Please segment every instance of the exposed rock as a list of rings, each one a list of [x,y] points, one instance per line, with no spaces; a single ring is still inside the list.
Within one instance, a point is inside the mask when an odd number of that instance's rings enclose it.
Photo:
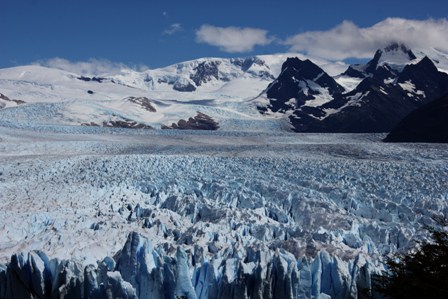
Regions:
[[[217,130],[219,127],[218,123],[215,121],[209,116],[203,113],[200,112],[199,111],[195,117],[190,117],[187,121],[185,120],[179,120],[177,124],[174,123],[170,126],[162,126],[162,129],[168,129],[191,130]]]
[[[0,94],[0,109],[1,109],[7,106],[5,102],[15,103],[17,105],[25,104],[26,102],[21,100],[11,99],[5,95],[1,93]]]
[[[82,81],[91,82],[91,81],[94,82],[101,83],[105,80],[107,79],[100,77],[93,77],[79,76],[81,77],[77,77],[77,79]]]
[[[88,123],[81,123],[81,126],[86,126],[99,127],[100,125],[96,123],[92,122]]]
[[[220,62],[218,61],[205,61],[200,63],[193,69],[194,73],[190,75],[190,79],[197,85],[195,86],[200,86],[201,84],[206,83],[210,81],[214,78],[215,79],[219,79],[219,71],[218,66],[219,68]]]
[[[146,97],[128,97],[124,99],[130,102],[138,105],[144,109],[150,112],[156,112],[156,110],[153,105],[152,105],[150,100]]]
[[[189,80],[184,78],[180,78],[174,83],[173,88],[173,89],[181,92],[191,92],[196,90],[196,88],[193,83]]]
[[[448,96],[445,96],[424,106],[414,111],[404,118],[388,135],[385,140],[389,142],[427,142],[448,143]]]
[[[117,128],[138,129],[153,129],[151,126],[144,124],[131,120],[113,120],[109,121],[106,121],[102,122],[102,125],[93,122],[87,123],[82,123],[81,126],[91,126],[100,127],[98,126],[113,128]]]

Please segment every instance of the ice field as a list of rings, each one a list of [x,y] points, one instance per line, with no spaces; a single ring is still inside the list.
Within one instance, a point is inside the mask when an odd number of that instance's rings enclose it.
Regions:
[[[383,269],[382,260],[387,254],[408,249],[427,236],[421,226],[432,223],[431,215],[448,215],[448,144],[391,144],[381,142],[383,134],[308,134],[210,131],[161,131],[52,126],[20,128],[5,125],[0,128],[0,264],[10,262],[13,255],[19,253],[17,271],[31,272],[26,265],[35,263],[32,273],[41,273],[41,285],[53,283],[60,268],[69,269],[67,277],[80,277],[105,257],[115,257],[115,266],[107,265],[107,276],[98,275],[90,291],[86,291],[87,274],[80,280],[85,295],[99,289],[99,284],[116,286],[142,298],[257,298],[306,298],[330,296],[334,298],[357,297],[360,288],[369,289],[369,275]],[[157,289],[172,283],[173,289]],[[67,283],[68,294],[76,288]],[[37,249],[45,254],[28,253]],[[71,260],[73,264],[61,264],[65,260]],[[126,258],[134,261],[124,266]],[[2,290],[0,273],[0,298]]]

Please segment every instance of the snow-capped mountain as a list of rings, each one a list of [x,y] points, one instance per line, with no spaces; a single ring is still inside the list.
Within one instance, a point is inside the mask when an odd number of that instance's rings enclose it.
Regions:
[[[391,74],[395,74],[403,69],[404,66],[416,60],[417,58],[412,51],[403,45],[393,44],[383,49],[377,50],[372,60],[371,60],[366,64],[361,64],[351,65],[342,75],[359,78],[363,79],[367,77],[380,76],[384,76],[386,80]]]
[[[162,91],[169,91],[192,92],[197,90],[202,91],[216,90],[232,80],[240,78],[251,79],[255,78],[263,80],[273,80],[275,72],[271,71],[271,66],[264,60],[259,57],[255,56],[254,57],[229,59],[213,58],[204,58],[185,62],[159,69],[140,72],[130,72],[113,76],[112,80],[121,84],[127,85],[143,89]]]
[[[274,112],[290,110],[292,108],[310,105],[312,106],[321,105],[333,100],[335,96],[340,94],[345,90],[335,80],[319,67],[309,60],[302,61],[297,58],[288,58],[283,65],[281,73],[275,81],[267,87],[266,95],[269,99],[273,99],[271,103],[270,110]],[[290,97],[293,93],[296,97]]]
[[[143,71],[124,70],[118,74],[79,74],[35,65],[18,67],[0,70],[0,121],[19,123],[25,125],[31,123],[136,128],[174,128],[264,131],[290,130],[302,132],[388,132],[405,116],[415,109],[441,96],[448,91],[448,75],[440,71],[448,70],[448,55],[438,50],[411,50],[402,45],[394,44],[376,52],[373,59],[365,64],[346,66],[342,64],[319,61],[315,63],[300,54],[263,55],[245,58],[205,58],[184,62],[163,68]],[[214,125],[178,126],[196,118]]]
[[[374,58],[366,64],[350,66],[344,73],[333,79],[311,62],[297,59],[289,59],[283,64],[280,76],[272,83],[261,97],[266,99],[266,103],[259,106],[260,111],[267,114],[282,112],[289,120],[294,130],[298,132],[388,132],[397,125],[399,121],[412,111],[448,93],[448,74],[438,70],[433,61],[426,56],[420,59],[410,50],[404,46],[395,44],[376,52]]]
[[[177,64],[164,68],[139,72],[124,69],[120,74],[81,75],[57,69],[53,69],[35,65],[18,67],[0,70],[0,108],[8,108],[1,111],[0,120],[6,121],[28,123],[75,125],[86,125],[167,128],[183,119],[194,117],[201,113],[217,121],[223,130],[244,129],[249,130],[253,129],[262,130],[282,125],[280,121],[263,117],[249,100],[261,93],[278,74],[282,63],[288,54],[233,59],[205,58]],[[143,103],[129,99],[145,99]],[[148,110],[148,104],[154,109]]]

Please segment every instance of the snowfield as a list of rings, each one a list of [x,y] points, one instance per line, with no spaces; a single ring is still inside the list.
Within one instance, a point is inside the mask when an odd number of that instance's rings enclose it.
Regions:
[[[431,215],[448,214],[448,144],[387,144],[381,142],[383,134],[304,134],[251,132],[135,130],[80,127],[47,126],[22,128],[3,122],[0,128],[0,264],[9,262],[12,255],[22,252],[22,267],[27,261],[41,260],[41,268],[57,269],[41,255],[26,255],[28,251],[41,250],[51,259],[76,261],[81,274],[85,266],[115,255],[116,268],[108,266],[107,275],[97,281],[118,281],[123,290],[133,290],[139,298],[161,298],[162,291],[143,287],[143,279],[151,287],[163,279],[174,284],[169,294],[191,298],[308,298],[327,295],[335,298],[356,297],[360,288],[369,289],[370,275],[383,269],[381,262],[385,256],[396,251],[408,249],[428,236],[421,226],[432,223]],[[123,263],[133,255],[133,264],[145,263],[145,268],[133,268]],[[247,282],[250,277],[260,280],[259,285]],[[156,279],[153,271],[160,271],[160,277]]]

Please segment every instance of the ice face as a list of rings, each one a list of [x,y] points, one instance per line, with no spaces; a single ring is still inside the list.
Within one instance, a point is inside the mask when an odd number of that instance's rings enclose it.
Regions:
[[[412,241],[426,238],[422,225],[430,223],[432,214],[447,214],[446,176],[448,172],[445,144],[387,144],[379,142],[383,135],[373,135],[200,132],[135,132],[112,130],[111,135],[88,129],[79,134],[60,127],[38,128],[44,131],[0,127],[0,258],[7,266],[0,268],[0,294],[6,294],[12,287],[41,294],[58,291],[68,294],[96,294],[102,292],[152,298],[183,296],[189,298],[307,298],[327,295],[336,298],[344,298],[370,289],[370,275],[382,269],[381,261],[385,255],[414,246]],[[12,274],[19,278],[13,286],[3,282]]]

